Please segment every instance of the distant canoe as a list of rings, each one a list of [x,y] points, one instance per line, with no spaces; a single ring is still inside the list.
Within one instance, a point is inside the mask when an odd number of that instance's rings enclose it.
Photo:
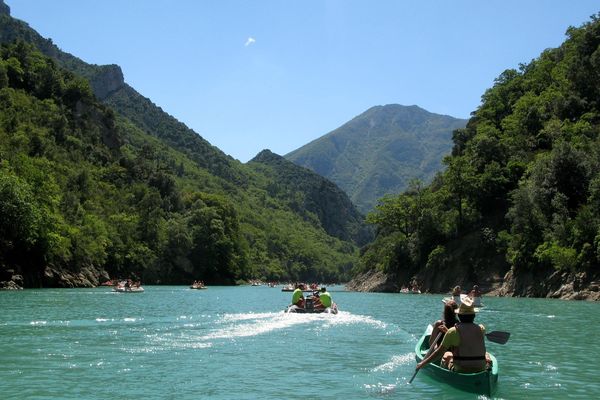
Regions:
[[[144,292],[144,291],[143,287],[139,286],[140,287],[130,287],[116,286],[118,287],[114,287],[113,290],[114,292],[125,293],[140,293]]]
[[[469,296],[465,294],[461,294],[461,295],[454,296],[451,298],[444,298],[443,301],[446,302],[452,300],[458,305],[460,305],[465,297]],[[481,308],[485,306],[482,304],[481,297],[474,297],[473,300],[473,306],[479,308]]]
[[[418,289],[414,290],[412,289],[402,288],[399,293],[408,294],[421,294],[421,291]]]
[[[280,290],[283,292],[291,292],[295,291],[295,288],[288,287],[284,287]],[[315,292],[320,291],[320,288],[316,288],[318,289],[303,289],[302,291],[307,293],[311,293]]]

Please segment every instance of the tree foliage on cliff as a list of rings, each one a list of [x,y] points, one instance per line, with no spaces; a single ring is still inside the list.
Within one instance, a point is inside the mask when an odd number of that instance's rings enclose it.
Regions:
[[[529,271],[568,271],[599,270],[600,261],[600,14],[580,27],[568,29],[566,41],[559,48],[546,50],[535,60],[504,72],[496,79],[494,86],[484,93],[481,106],[474,112],[466,128],[454,131],[452,155],[443,160],[448,168],[426,187],[415,184],[401,196],[385,198],[368,219],[378,227],[378,237],[362,256],[363,268],[379,268],[409,276],[433,270],[442,279],[449,264],[487,264],[499,254],[506,255],[502,270]],[[488,276],[475,276],[455,278],[485,281]]]
[[[0,59],[0,267],[24,274],[26,285],[41,285],[45,266],[77,272],[88,266],[106,269],[114,276],[136,276],[147,282],[183,283],[200,278],[208,282],[228,283],[253,277],[280,279],[340,279],[352,266],[356,256],[356,246],[328,235],[315,221],[306,221],[280,199],[271,196],[256,183],[266,181],[265,177],[224,156],[222,163],[212,163],[210,158],[199,161],[200,154],[180,151],[171,141],[153,137],[140,128],[136,122],[115,114],[112,109],[98,102],[86,80],[58,67],[56,63],[22,42],[1,47]],[[214,167],[223,174],[213,174]]]

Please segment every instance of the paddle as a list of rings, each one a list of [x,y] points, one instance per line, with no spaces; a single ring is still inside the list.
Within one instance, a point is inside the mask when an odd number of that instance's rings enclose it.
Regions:
[[[413,375],[409,381],[408,384],[411,384],[414,379],[419,371],[419,369],[415,369],[415,371]],[[434,350],[434,346],[430,346],[430,347],[427,353],[424,358],[424,359],[428,357]],[[444,332],[439,332],[435,339],[434,344],[436,343],[443,333]],[[428,326],[431,327],[431,325]]]
[[[485,334],[486,338],[491,341],[495,343],[501,344],[505,344],[508,340],[510,336],[510,332],[496,331],[492,331],[491,333]]]

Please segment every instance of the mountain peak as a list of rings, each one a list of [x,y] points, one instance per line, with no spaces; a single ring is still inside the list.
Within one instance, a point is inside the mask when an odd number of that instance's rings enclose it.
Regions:
[[[426,182],[430,181],[436,173],[443,168],[441,161],[446,154],[450,152],[452,145],[452,130],[465,127],[466,121],[448,116],[433,113],[415,105],[406,106],[397,104],[386,104],[372,107],[338,128],[285,156],[289,160],[310,169],[334,182],[346,192],[362,212],[369,212],[377,203],[378,199],[388,194],[398,194],[407,187],[411,179],[416,178]]]
[[[0,0],[0,15],[6,15],[10,16],[10,8],[6,3],[5,5],[4,0]]]
[[[249,161],[252,162],[259,162],[263,163],[274,160],[277,161],[283,159],[283,157],[274,153],[270,150],[269,149],[265,149],[261,151],[260,151],[254,158]]]

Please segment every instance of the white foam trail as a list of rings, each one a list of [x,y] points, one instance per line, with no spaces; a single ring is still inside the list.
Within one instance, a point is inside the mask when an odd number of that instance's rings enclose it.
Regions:
[[[270,319],[264,314],[252,314],[251,318],[256,319],[257,317],[264,320],[251,324],[243,324],[230,326],[201,337],[202,340],[225,339],[231,339],[241,337],[255,336],[276,330],[284,329],[297,324],[300,322],[297,318],[288,318],[290,315],[282,313],[272,314]],[[245,318],[238,314],[234,316],[238,321],[243,320],[249,320],[250,318]]]
[[[30,325],[46,325],[47,323],[47,321],[39,320],[41,321],[32,321],[31,320]]]
[[[376,384],[366,384],[362,386],[366,389],[366,390],[370,392],[374,392],[382,395],[386,395],[394,392],[396,388],[397,384],[385,384],[380,382]]]
[[[222,320],[224,322],[232,322],[250,320],[271,318],[277,316],[281,314],[281,312],[273,313],[255,313],[249,312],[251,313],[228,314],[223,315]]]
[[[215,328],[208,332],[195,330],[198,328],[202,329],[204,323],[188,323],[183,324],[182,336],[176,337],[171,334],[161,335],[149,335],[148,339],[156,344],[156,347],[151,347],[152,350],[163,350],[169,348],[189,348],[196,349],[212,347],[214,340],[224,339],[229,340],[246,337],[252,337],[290,328],[297,325],[321,323],[328,327],[339,325],[363,324],[373,326],[379,329],[385,329],[388,325],[369,316],[355,315],[348,312],[341,312],[337,315],[327,314],[301,314],[278,312],[268,313],[249,313],[225,314],[211,324]],[[135,318],[126,318],[125,320],[135,321]],[[216,329],[213,324],[217,325]]]
[[[298,324],[305,324],[317,321],[324,321],[328,326],[337,325],[367,324],[384,330],[387,326],[384,322],[374,319],[370,316],[354,315],[348,312],[341,312],[337,315],[327,314],[302,314],[277,312],[279,313],[257,313],[235,314],[227,314],[223,316],[222,321],[226,323],[230,322],[251,321],[255,323],[239,324],[235,324],[215,331],[202,337],[203,340],[226,339],[255,336],[277,330],[285,329]]]
[[[408,353],[406,354],[393,356],[390,361],[380,365],[372,369],[372,372],[391,372],[401,365],[405,365],[413,362],[414,357],[414,353]]]
[[[365,324],[370,325],[383,330],[387,328],[387,324],[385,322],[374,319],[370,316],[359,315],[355,315],[348,312],[340,311],[338,314],[327,319],[327,322],[331,325],[342,325],[361,324]],[[319,315],[325,315],[323,314],[316,314]]]

